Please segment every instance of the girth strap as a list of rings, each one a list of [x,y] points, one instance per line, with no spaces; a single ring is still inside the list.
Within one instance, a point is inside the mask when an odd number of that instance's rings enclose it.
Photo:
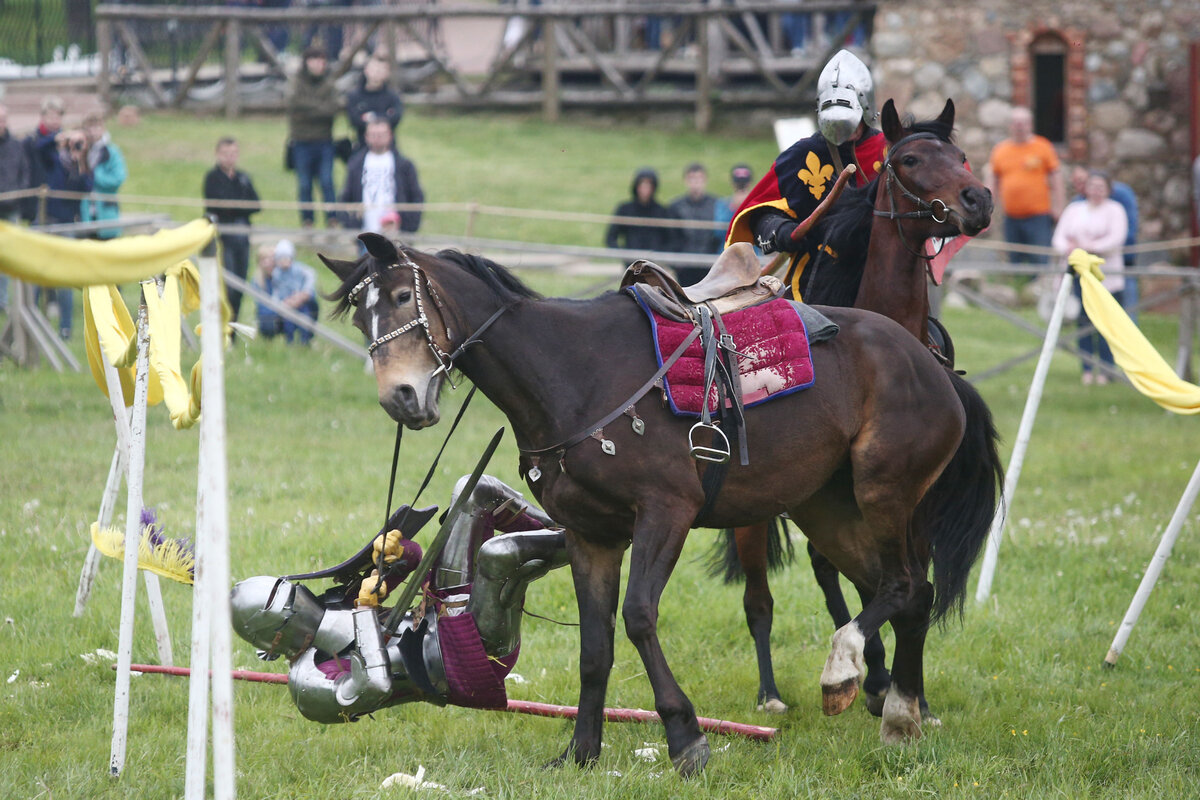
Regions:
[[[534,460],[536,465],[538,460],[547,456],[562,455],[571,448],[589,438],[593,432],[601,429],[622,415],[657,384],[700,334],[700,328],[693,328],[672,354],[652,376],[635,392],[610,413],[597,422],[589,425],[581,431],[557,444],[549,447],[536,449],[518,448],[522,454]]]

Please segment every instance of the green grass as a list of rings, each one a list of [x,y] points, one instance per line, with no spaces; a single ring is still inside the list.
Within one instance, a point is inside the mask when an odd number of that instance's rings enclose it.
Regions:
[[[235,686],[238,790],[246,798],[367,798],[390,773],[418,771],[460,794],[480,785],[494,798],[783,798],[1066,798],[1193,797],[1200,794],[1200,640],[1194,620],[1200,557],[1195,509],[1116,671],[1101,670],[1100,662],[1198,457],[1196,421],[1168,415],[1124,385],[1082,388],[1075,360],[1060,354],[1054,361],[1002,550],[992,601],[928,638],[927,694],[945,725],[910,747],[881,746],[877,722],[858,704],[839,718],[822,717],[818,682],[832,628],[804,563],[776,578],[775,665],[791,711],[780,719],[754,711],[756,676],[738,588],[707,579],[701,560],[712,537],[694,533],[663,597],[660,631],[668,660],[701,715],[782,727],[770,745],[713,735],[714,755],[703,775],[684,786],[665,761],[643,762],[632,750],[664,739],[658,726],[608,724],[598,769],[541,770],[568,742],[569,722],[423,705],[390,708],[355,724],[324,727],[302,720],[280,686],[239,683]],[[119,781],[107,777],[113,690],[113,671],[79,656],[117,644],[121,566],[105,560],[85,615],[72,618],[73,595],[115,441],[107,404],[87,375],[0,364],[0,675],[0,716],[0,797],[163,798],[183,795],[187,682],[153,675],[133,680],[128,762]],[[394,427],[376,404],[374,382],[359,362],[321,343],[307,350],[251,341],[227,353],[228,447],[233,577],[295,572],[340,561],[367,539],[383,514]],[[725,161],[769,162],[769,137],[704,139],[691,133],[574,123],[555,128],[516,118],[414,116],[404,122],[405,147],[419,162],[432,199],[605,211],[624,194],[634,165],[657,164],[670,197],[684,162],[704,153],[713,171]],[[115,131],[133,162],[129,193],[184,194],[197,190],[213,139],[234,130],[264,196],[290,197],[290,184],[277,163],[278,120],[218,121],[156,115],[136,130]],[[173,536],[195,530],[196,432],[172,432],[162,409],[151,409],[145,494]],[[574,629],[528,618],[518,672],[530,682],[508,687],[513,698],[568,704],[577,702],[577,635]],[[982,312],[947,312],[962,366],[977,373],[1036,344],[1031,337]],[[453,482],[470,469],[502,417],[479,397],[421,501],[446,505]],[[1006,461],[1033,370],[1030,362],[980,385],[1002,429]],[[654,704],[639,658],[619,630],[608,705],[649,708]],[[397,497],[411,498],[446,428],[406,434]],[[569,622],[577,617],[569,575],[562,569],[531,587],[529,610]],[[187,664],[191,589],[163,584],[178,663]],[[539,290],[561,294],[582,290],[591,280],[522,272]],[[1163,353],[1174,347],[1174,318],[1143,314],[1143,326]],[[134,660],[156,660],[144,597],[139,602]],[[488,470],[517,487],[515,446],[509,435]],[[283,671],[284,665],[256,662],[250,645],[235,641],[235,667]],[[561,164],[549,156],[556,141],[573,143]],[[444,414],[453,414],[465,393],[447,393]],[[569,233],[555,226],[529,234],[539,240]]]

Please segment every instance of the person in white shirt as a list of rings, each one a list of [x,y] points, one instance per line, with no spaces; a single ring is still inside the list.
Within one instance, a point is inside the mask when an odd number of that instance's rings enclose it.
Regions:
[[[344,226],[377,233],[382,231],[381,217],[397,203],[415,204],[424,203],[424,194],[419,182],[415,165],[396,149],[390,127],[386,119],[368,121],[364,135],[367,146],[353,155],[347,164],[346,182],[339,200],[346,203],[358,203],[362,205],[362,213],[344,212]],[[400,233],[413,233],[420,227],[421,210],[400,210]]]

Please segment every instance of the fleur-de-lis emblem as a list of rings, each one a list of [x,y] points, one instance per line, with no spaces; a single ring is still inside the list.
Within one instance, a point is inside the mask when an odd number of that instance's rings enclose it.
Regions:
[[[825,192],[828,183],[833,175],[833,167],[829,165],[823,165],[815,152],[810,151],[806,157],[806,167],[797,172],[797,178],[808,186],[814,197],[819,200]]]

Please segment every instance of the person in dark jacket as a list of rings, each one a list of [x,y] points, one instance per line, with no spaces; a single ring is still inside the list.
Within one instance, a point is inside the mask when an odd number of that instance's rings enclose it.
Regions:
[[[304,50],[302,66],[289,87],[287,106],[291,154],[297,178],[299,201],[308,204],[313,200],[312,185],[314,179],[319,181],[323,199],[327,203],[334,201],[333,164],[335,149],[332,135],[334,120],[342,105],[332,77],[327,72],[328,62],[323,48],[313,45]],[[305,208],[299,211],[303,227],[312,227],[315,215],[313,209]],[[336,217],[327,211],[326,225],[336,224]]]
[[[695,162],[686,167],[683,175],[687,192],[672,201],[668,207],[673,214],[683,220],[707,223],[709,228],[684,228],[679,231],[679,248],[681,252],[697,254],[717,254],[722,249],[714,244],[713,227],[717,197],[707,191],[707,171],[702,164]],[[681,285],[689,286],[703,279],[708,272],[709,266],[676,267],[676,273]]]
[[[77,193],[87,193],[93,190],[93,179],[88,157],[89,149],[86,135],[81,129],[60,133],[57,137],[58,145],[46,179],[47,185],[50,190]],[[81,200],[68,198],[49,198],[46,203],[46,220],[50,225],[77,222],[81,220]],[[59,331],[61,339],[66,340],[71,337],[74,298],[72,289],[65,287],[54,291],[59,308]]]
[[[359,86],[348,95],[346,106],[347,118],[356,135],[356,149],[361,149],[366,146],[365,134],[367,123],[376,120],[383,120],[388,123],[390,132],[394,138],[395,131],[403,116],[404,106],[400,95],[388,85],[389,69],[385,61],[378,58],[372,58],[365,64]]]
[[[0,193],[14,192],[26,189],[30,186],[30,174],[28,160],[23,144],[12,136],[7,125],[7,108],[0,104]],[[15,222],[19,220],[20,200],[0,200],[0,220]],[[7,298],[8,281],[7,276],[0,274],[0,311],[7,308]]]
[[[678,228],[667,226],[645,226],[623,221],[614,221],[607,227],[606,247],[643,251],[678,252],[679,244]],[[635,174],[631,189],[632,199],[617,206],[613,213],[614,217],[632,217],[661,220],[674,220],[678,219],[670,210],[658,203],[655,197],[658,185],[658,175],[652,168],[641,168]]]
[[[219,226],[250,226],[250,216],[262,210],[260,200],[249,175],[237,169],[239,149],[237,141],[231,137],[222,137],[216,145],[216,164],[204,177],[203,194],[206,201],[224,201],[218,206],[206,206],[205,213],[215,218]],[[226,232],[222,230],[220,237],[224,269],[245,280],[248,273],[250,242],[248,232]],[[243,292],[227,286],[228,299],[231,307],[233,320],[237,321]]]
[[[389,124],[385,120],[379,119],[367,123],[365,134],[366,146],[355,153],[348,162],[346,180],[340,200],[345,203],[362,203],[361,214],[345,213],[345,226],[378,233],[382,231],[382,218],[393,203],[424,203],[424,196],[414,163],[400,154],[396,148]],[[400,212],[399,232],[414,233],[419,227],[421,220],[421,210],[405,210]]]
[[[64,108],[63,101],[56,96],[47,96],[42,100],[38,124],[34,131],[25,138],[23,142],[30,169],[30,187],[37,188],[48,185],[48,175],[53,169],[58,156],[58,144],[56,139],[61,131]],[[39,204],[37,197],[30,197],[23,203],[22,214],[27,221],[38,222]]]

